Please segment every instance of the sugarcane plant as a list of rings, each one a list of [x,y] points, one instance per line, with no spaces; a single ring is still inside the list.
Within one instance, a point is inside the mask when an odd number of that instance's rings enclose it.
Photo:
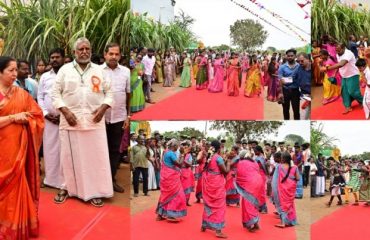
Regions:
[[[182,50],[187,48],[191,43],[195,41],[195,36],[189,28],[184,28],[182,25],[175,21],[173,21],[167,24],[163,24],[149,17],[145,14],[133,14],[132,21],[131,19],[130,43],[132,47],[147,47],[164,50],[173,47],[181,51]]]
[[[8,3],[0,2],[0,33],[5,42],[3,55],[9,55],[18,58],[34,59],[39,57],[46,58],[50,48],[61,47],[70,55],[73,42],[80,37],[86,37],[91,41],[93,52],[102,54],[107,43],[112,42],[118,42],[128,53],[129,47],[129,42],[130,0],[32,0],[28,1],[12,0]]]
[[[357,37],[361,35],[365,36],[369,36],[370,30],[370,14],[369,10],[364,9],[360,10],[353,9],[340,3],[336,1],[326,0],[314,0],[312,8],[312,39],[318,40],[321,36],[326,35],[330,35],[334,37],[338,42],[345,42],[351,34],[355,35]]]

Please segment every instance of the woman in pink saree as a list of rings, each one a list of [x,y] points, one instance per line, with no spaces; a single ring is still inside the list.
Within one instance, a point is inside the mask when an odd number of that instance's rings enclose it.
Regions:
[[[220,54],[216,54],[216,58],[214,62],[214,77],[212,82],[211,80],[209,87],[208,86],[208,91],[213,93],[222,92],[223,90],[224,80],[225,76],[224,67],[224,62]]]
[[[204,232],[207,229],[216,230],[216,236],[220,238],[228,238],[222,231],[225,225],[226,199],[225,181],[224,174],[228,174],[230,167],[230,161],[227,159],[226,164],[220,155],[220,142],[216,140],[211,143],[211,149],[210,149],[212,153],[206,166],[202,176],[203,182],[202,194],[203,193],[204,208],[202,220],[202,226],[201,230]]]
[[[200,203],[200,201],[202,197],[202,177],[203,173],[207,158],[207,152],[205,148],[204,148],[198,153],[197,160],[198,166],[196,167],[195,174],[195,179],[197,180],[196,191],[196,195],[197,203]]]
[[[299,181],[300,175],[298,169],[295,165],[291,166],[291,161],[292,159],[289,153],[282,153],[282,162],[276,166],[273,177],[272,182],[272,192],[274,203],[281,220],[281,223],[274,226],[283,228],[288,225],[293,226],[297,224],[297,220],[296,215],[295,206],[294,202],[296,189],[297,181]]]
[[[242,222],[244,227],[253,232],[259,229],[259,223],[258,225],[260,219],[259,214],[259,206],[258,195],[260,194],[260,190],[264,185],[262,177],[259,173],[260,169],[258,163],[253,160],[250,156],[246,156],[247,152],[248,151],[244,150],[240,153],[240,160],[237,167],[236,172],[236,178],[235,185],[237,190],[242,197],[241,203],[242,207]]]
[[[268,77],[269,81],[268,82],[267,100],[273,102],[274,102],[278,101],[279,91],[278,92],[279,86],[279,81],[277,73],[278,69],[277,67],[276,69],[276,58],[272,56],[271,61],[268,65],[267,73],[265,73]],[[265,78],[266,80],[266,75]]]
[[[335,70],[329,70],[325,73],[323,81],[323,99],[322,104],[324,105],[335,101],[339,99],[341,95],[341,77],[338,70],[334,69]],[[335,60],[329,54],[327,50],[324,49],[320,51],[320,57],[322,61],[322,65],[326,67],[327,66],[332,66],[336,64]]]
[[[186,199],[184,191],[181,182],[181,172],[180,168],[184,157],[184,152],[182,148],[180,148],[181,155],[179,160],[175,154],[179,146],[178,141],[173,139],[168,142],[168,146],[169,150],[165,153],[160,174],[160,196],[158,204],[156,211],[157,215],[157,220],[162,220],[167,218],[168,221],[176,222],[180,221],[177,219],[187,215],[186,203]]]
[[[236,54],[235,53],[231,53],[231,58],[229,61],[227,69],[227,90],[228,96],[238,96],[239,94],[239,76],[240,66],[238,58]]]
[[[259,172],[262,179],[262,183],[263,183],[258,196],[259,207],[259,211],[263,214],[266,214],[268,210],[267,208],[266,199],[267,192],[266,191],[268,170],[267,169],[266,161],[263,154],[263,150],[261,146],[257,146],[254,150],[255,156],[256,154],[255,160],[259,166],[260,170]]]
[[[237,146],[233,146],[229,155],[228,154],[228,158],[231,160],[230,171],[226,176],[226,186],[225,184],[226,192],[226,202],[227,206],[234,204],[238,205],[239,207],[240,200],[240,196],[236,188],[234,183],[235,181],[235,177],[237,166],[239,161],[238,150],[239,152],[239,147]]]
[[[191,143],[189,142],[185,142],[181,144],[184,148],[185,156],[181,169],[181,181],[185,196],[186,196],[186,202],[187,206],[191,206],[189,203],[190,196],[191,192],[194,192],[194,177],[193,173],[191,169],[192,163],[192,159],[190,151],[190,147]]]

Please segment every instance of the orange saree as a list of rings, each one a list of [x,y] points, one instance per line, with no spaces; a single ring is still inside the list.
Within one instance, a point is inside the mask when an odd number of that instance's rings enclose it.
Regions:
[[[27,239],[38,235],[39,222],[38,221],[38,204],[40,192],[39,159],[38,153],[41,144],[44,122],[42,111],[37,104],[27,92],[17,87],[13,87],[10,94],[9,101],[5,103],[0,103],[0,115],[1,117],[22,112],[30,112],[32,115],[29,120],[27,125],[14,123],[8,125],[0,129],[0,229],[0,239]]]

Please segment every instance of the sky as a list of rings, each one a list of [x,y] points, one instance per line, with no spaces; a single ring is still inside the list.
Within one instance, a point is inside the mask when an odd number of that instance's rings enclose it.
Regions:
[[[279,128],[278,136],[272,135],[267,136],[267,139],[276,140],[278,141],[283,140],[286,135],[291,134],[296,134],[302,136],[306,140],[310,139],[310,121],[286,121],[284,125]],[[150,121],[150,124],[152,132],[156,131],[156,130],[162,133],[166,131],[177,131],[181,130],[185,127],[191,127],[199,130],[204,132],[206,125],[206,121]],[[226,131],[211,130],[209,129],[211,125],[211,121],[207,121],[207,135],[211,137],[216,137],[225,132]]]
[[[323,131],[330,137],[334,137],[339,140],[333,143],[341,150],[341,155],[351,155],[360,154],[366,151],[369,152],[370,150],[370,143],[369,139],[370,133],[370,126],[369,121],[320,121],[323,123],[324,127]]]
[[[214,46],[224,44],[230,45],[229,28],[236,20],[250,18],[259,21],[264,27],[268,31],[269,35],[263,47],[265,49],[270,46],[280,49],[287,49],[293,47],[300,47],[305,45],[302,41],[297,38],[288,28],[265,10],[261,9],[257,6],[248,0],[234,0],[238,3],[242,4],[247,7],[252,11],[286,32],[291,33],[290,35],[283,33],[260,20],[250,13],[229,0],[177,0],[175,7],[175,16],[181,9],[196,20],[192,28],[193,31],[206,46]],[[296,0],[258,0],[257,2],[279,15],[293,23],[310,34],[311,18],[304,19],[305,15],[304,11],[296,4]],[[310,42],[310,36],[300,32],[300,35]],[[303,8],[310,14],[310,4]]]

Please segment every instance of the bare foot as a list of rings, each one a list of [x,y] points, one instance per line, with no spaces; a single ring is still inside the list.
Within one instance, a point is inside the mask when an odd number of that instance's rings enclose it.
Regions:
[[[276,224],[275,227],[281,228],[285,228],[285,224]]]
[[[217,232],[216,230],[216,237],[219,238],[225,238],[226,240],[227,236],[227,235],[221,232]]]

